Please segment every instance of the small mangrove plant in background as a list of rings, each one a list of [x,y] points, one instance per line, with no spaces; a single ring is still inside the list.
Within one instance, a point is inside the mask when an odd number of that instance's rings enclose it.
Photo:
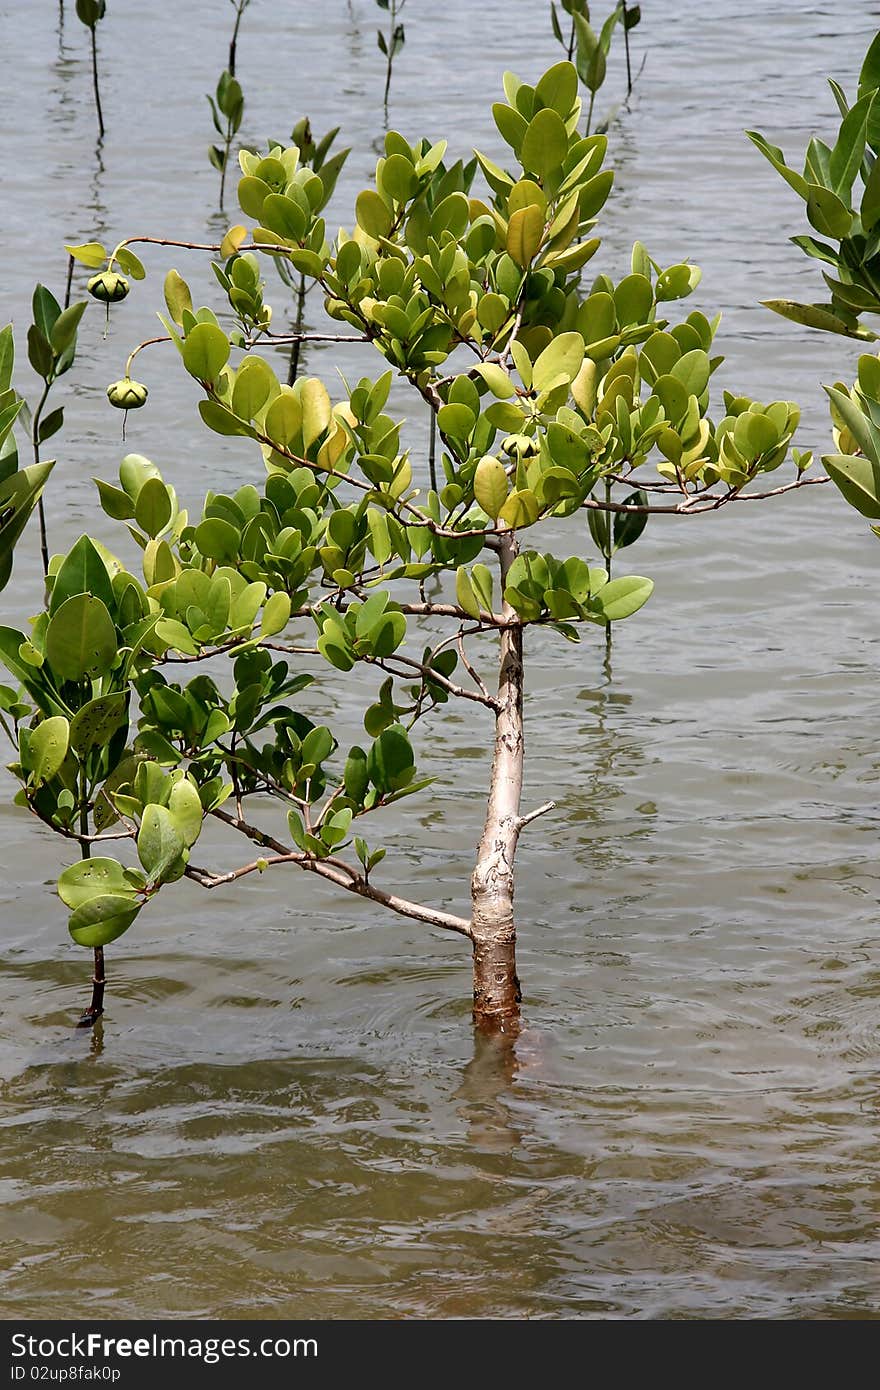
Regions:
[[[227,68],[233,78],[236,73],[237,45],[242,17],[244,12],[250,4],[250,0],[229,0],[235,12],[233,31],[231,36]]]
[[[106,14],[106,0],[76,0],[76,15],[89,30],[91,53],[93,87],[100,140],[104,138],[105,130],[100,93],[97,51],[97,25]]]
[[[386,60],[383,106],[387,118],[389,100],[394,60],[405,44],[405,27],[399,18],[406,4],[406,0],[376,0],[378,7],[388,13],[387,31],[377,30],[377,45]]]
[[[64,426],[64,408],[46,409],[53,385],[72,367],[76,352],[78,327],[88,301],[60,305],[48,287],[38,283],[32,295],[32,322],[27,331],[27,361],[42,382],[37,402],[33,409],[13,387],[14,345],[12,325],[0,329],[0,589],[4,588],[11,575],[13,549],[34,506],[38,510],[41,560],[44,575],[48,572],[49,546],[42,492],[54,463],[41,460],[42,446]],[[33,462],[21,470],[14,426],[18,423],[24,425]]]
[[[207,95],[215,130],[222,140],[222,145],[209,145],[209,158],[212,165],[220,174],[219,207],[224,208],[226,177],[232,142],[240,129],[244,110],[244,98],[241,85],[228,68],[220,75],[214,96]]]
[[[879,333],[861,322],[862,315],[880,315],[880,32],[869,47],[859,74],[857,93],[852,105],[840,83],[829,80],[841,116],[832,145],[815,136],[808,142],[802,174],[786,163],[784,153],[757,132],[748,132],[750,139],[804,202],[812,233],[794,235],[790,241],[819,264],[829,298],[809,305],[788,300],[765,301],[767,307],[800,325],[868,343],[880,341]],[[825,387],[829,399],[835,452],[823,458],[827,472],[847,502],[871,522],[874,534],[880,537],[880,355],[868,351],[859,357],[856,382],[851,386],[841,381]]]
[[[582,275],[600,247],[595,224],[613,187],[603,134],[584,135],[576,69],[563,60],[530,85],[508,73],[494,118],[510,150],[502,168],[477,150],[474,166],[446,161],[447,143],[388,132],[373,182],[357,195],[349,228],[330,239],[322,216],[330,161],[307,163],[295,144],[241,152],[238,198],[244,219],[212,252],[222,305],[196,305],[185,277],[173,266],[165,277],[164,344],[198,386],[204,430],[240,447],[245,481],[185,506],[165,468],[136,453],[123,457],[117,479],[97,481],[99,503],[121,542],[137,542],[132,562],[105,528],[50,559],[47,602],[28,633],[0,627],[0,657],[17,686],[5,697],[19,804],[77,852],[57,880],[73,941],[96,954],[89,1024],[103,1008],[104,952],[185,878],[209,891],[295,870],[467,943],[473,960],[473,1018],[486,1031],[515,1030],[520,1006],[514,900],[518,843],[564,788],[544,786],[536,804],[524,805],[527,685],[536,632],[562,643],[635,615],[652,593],[651,579],[630,573],[608,578],[609,552],[655,514],[689,518],[804,487],[809,457],[792,450],[798,408],[725,391],[721,411],[709,415],[717,320],[680,307],[700,277],[687,261],[659,267],[637,241],[626,275]],[[383,813],[431,783],[431,728],[456,709],[445,736],[483,742],[492,762],[473,869],[462,867],[461,903],[421,901],[395,884],[406,880],[405,855],[389,875]],[[330,323],[363,347],[364,371],[335,397],[317,376],[280,381],[271,363],[292,336],[275,330],[262,267],[280,261],[319,286]],[[435,489],[389,396],[395,380],[433,414],[440,457]],[[139,242],[204,256],[198,244],[135,230],[106,260],[106,274]],[[134,347],[116,391],[138,409],[147,392],[131,374],[143,344]],[[339,705],[359,701],[362,731],[352,743],[338,726]],[[594,554],[587,521],[600,512],[612,537]],[[225,850],[199,843],[207,820],[226,833]],[[540,729],[541,702],[533,696],[529,721]],[[261,487],[250,481],[256,458],[266,471]]]
[[[551,3],[551,22],[554,36],[567,53],[568,60],[574,62],[579,76],[590,95],[587,116],[587,134],[591,132],[596,94],[604,84],[607,74],[607,60],[616,26],[620,23],[625,45],[628,100],[632,92],[633,83],[629,36],[631,30],[641,21],[641,9],[639,5],[629,5],[621,0],[608,15],[597,34],[590,25],[590,11],[587,0],[561,0],[562,9],[570,17],[569,32],[565,33],[555,3]],[[603,123],[609,125],[611,115]]]

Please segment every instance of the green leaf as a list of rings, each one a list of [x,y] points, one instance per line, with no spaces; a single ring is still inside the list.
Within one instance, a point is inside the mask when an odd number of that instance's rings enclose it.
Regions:
[[[189,848],[195,843],[199,836],[202,827],[203,811],[198,791],[195,786],[189,779],[184,777],[173,785],[169,798],[168,810],[185,846]]]
[[[521,489],[511,493],[502,507],[498,515],[498,519],[504,522],[512,529],[524,528],[533,525],[537,520],[540,513],[540,508],[536,497],[530,489]]]
[[[628,547],[637,541],[645,529],[648,519],[647,513],[618,513],[614,515],[613,528],[613,544],[615,551]],[[624,505],[647,507],[648,499],[645,491],[637,490],[624,499]],[[590,512],[591,517],[597,514]]]
[[[849,235],[853,219],[851,212],[835,193],[819,185],[811,184],[808,188],[807,211],[808,219],[813,227],[821,234],[840,240]]]
[[[876,467],[880,468],[880,430],[846,393],[835,388],[825,387],[826,392],[840,416],[862,450]]]
[[[536,87],[536,96],[547,107],[554,109],[563,119],[567,118],[574,108],[578,94],[578,79],[575,67],[569,61],[561,61],[547,70],[539,80]]]
[[[442,433],[453,439],[464,439],[468,437],[476,424],[476,418],[471,408],[461,402],[450,402],[440,407],[437,413],[437,424]]]
[[[229,359],[230,353],[229,339],[217,325],[201,321],[193,327],[184,340],[182,352],[184,364],[188,372],[199,380],[208,383],[215,383]]]
[[[232,407],[234,414],[248,421],[253,420],[268,400],[274,383],[277,389],[277,381],[271,369],[263,359],[257,356],[248,356],[241,361],[236,376],[232,397]]]
[[[241,534],[231,523],[220,517],[210,517],[199,524],[195,531],[195,542],[201,554],[220,563],[235,559],[238,555],[241,542]]]
[[[128,692],[120,692],[96,697],[80,708],[70,724],[70,746],[83,757],[94,748],[106,745],[119,728],[128,723]]]
[[[286,592],[279,590],[272,594],[264,606],[261,620],[260,633],[261,638],[267,638],[284,630],[290,618],[291,610],[291,601],[289,596]]]
[[[66,245],[65,250],[77,261],[92,269],[98,269],[108,260],[108,253],[101,243],[93,242],[76,245]]]
[[[193,307],[190,289],[177,270],[172,268],[167,273],[164,283],[164,298],[170,317],[175,324],[182,327],[184,311],[192,313]]]
[[[85,534],[78,539],[65,558],[54,579],[49,605],[49,612],[52,616],[67,599],[75,595],[90,595],[99,599],[111,611],[115,605],[111,580],[105,564],[91,539]]]
[[[304,446],[307,450],[326,431],[330,424],[332,413],[330,398],[322,382],[316,378],[309,378],[301,381],[299,399],[302,412],[302,420],[301,427]]]
[[[105,604],[99,599],[86,594],[77,594],[63,602],[50,620],[46,633],[46,656],[54,674],[64,680],[80,681],[87,677],[94,679],[106,673],[115,661],[117,653],[117,639],[115,627]]]
[[[455,587],[458,605],[471,617],[479,621],[481,614],[480,604],[476,596],[469,574],[464,566],[459,566],[456,571]]]
[[[493,520],[497,518],[508,496],[508,479],[504,468],[500,461],[492,456],[487,455],[480,460],[475,471],[473,486],[475,499],[484,512]]]
[[[522,141],[519,158],[524,169],[537,175],[544,181],[560,170],[568,152],[569,139],[563,119],[556,110],[549,107],[537,112],[531,120]]]
[[[159,479],[153,478],[146,481],[138,494],[135,509],[135,518],[138,526],[151,538],[155,538],[165,529],[172,517],[172,502],[167,486]]]
[[[636,576],[627,576],[610,582],[602,587],[592,600],[592,606],[597,607],[606,622],[616,622],[630,616],[640,609],[649,598],[654,588],[652,580]]]
[[[787,166],[782,150],[770,144],[762,135],[754,131],[745,131],[746,135],[789,185],[807,202],[809,195],[809,186],[806,179]]]
[[[55,716],[44,720],[31,732],[29,752],[33,785],[37,787],[52,779],[60,769],[67,754],[70,734],[70,726],[67,719],[62,716]]]
[[[184,850],[184,839],[174,817],[168,808],[157,804],[150,804],[145,807],[137,839],[137,848],[140,861],[151,882],[160,882],[176,864]]]
[[[355,210],[357,223],[367,235],[377,240],[386,237],[391,229],[393,221],[392,211],[375,190],[365,190],[357,195]]]
[[[13,551],[42,492],[54,463],[33,464],[13,473],[0,483],[0,591],[7,584],[11,574]]]
[[[412,781],[415,770],[413,752],[405,730],[399,725],[393,725],[382,732],[372,745],[367,760],[370,779],[382,794],[397,791]]]
[[[536,204],[531,204],[514,212],[509,219],[506,242],[506,249],[513,260],[522,268],[528,267],[539,250],[544,233],[545,217],[543,210]]]
[[[36,324],[32,324],[29,328],[27,334],[27,345],[28,361],[36,373],[46,382],[52,376],[55,365],[55,359],[49,340]]]
[[[487,612],[491,613],[493,608],[494,586],[494,579],[492,573],[486,565],[479,563],[473,566],[471,573],[473,589],[479,603]]]
[[[500,400],[508,399],[515,395],[515,385],[506,371],[496,364],[488,363],[481,363],[472,370],[483,379],[494,397]]]
[[[61,313],[61,307],[50,290],[41,284],[37,284],[33,294],[32,301],[33,323],[40,331],[46,340],[50,342],[52,330]]]
[[[577,60],[576,64],[578,75],[590,91],[595,93],[604,82],[606,73],[606,58],[602,47],[582,12],[573,11],[577,40]]]
[[[79,861],[65,869],[59,877],[57,886],[60,898],[69,909],[75,910],[91,900],[110,894],[132,893],[134,875],[115,859],[97,856]]]
[[[880,220],[880,159],[876,159],[866,182],[862,198],[860,214],[864,231],[869,234]]]
[[[87,301],[80,301],[71,305],[60,313],[51,330],[50,339],[51,346],[55,354],[59,356],[72,346],[75,341],[79,323],[87,306]]]
[[[263,203],[267,197],[273,193],[273,189],[260,178],[248,175],[240,180],[238,186],[238,197],[240,206],[245,215],[259,222],[262,216]]]
[[[822,461],[829,476],[838,488],[847,502],[865,517],[874,520],[880,518],[880,487],[878,483],[877,471],[869,459],[857,456],[831,455],[823,457]]]
[[[369,784],[369,775],[366,752],[358,746],[353,746],[350,751],[345,763],[344,776],[345,793],[357,806],[361,806]]]
[[[842,200],[849,200],[855,178],[861,165],[865,150],[866,132],[874,96],[872,92],[860,98],[847,114],[841,124],[837,141],[831,155],[830,173],[834,191]]]
[[[128,247],[120,246],[115,253],[115,259],[125,274],[137,281],[145,279],[146,271],[144,265],[137,255]]]
[[[133,893],[105,895],[93,898],[73,913],[68,922],[69,932],[75,943],[86,948],[103,947],[119,937],[130,927],[138,914],[141,904]]]
[[[853,328],[837,316],[827,305],[806,305],[786,300],[761,301],[763,305],[781,316],[801,325],[867,341],[875,341],[878,335],[863,327]]]
[[[570,383],[577,375],[583,362],[585,352],[584,339],[580,333],[572,331],[561,334],[554,338],[540,354],[534,364],[532,371],[532,386],[538,392],[545,390],[560,376],[566,377]]]

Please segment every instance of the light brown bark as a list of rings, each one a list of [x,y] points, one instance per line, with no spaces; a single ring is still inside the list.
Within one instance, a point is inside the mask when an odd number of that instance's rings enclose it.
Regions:
[[[472,878],[472,923],[474,983],[474,1021],[478,1027],[491,1033],[516,1029],[521,995],[516,969],[516,930],[514,914],[514,859],[522,823],[520,811],[524,760],[523,701],[523,631],[512,608],[504,604],[504,615],[513,625],[501,629],[498,698],[491,782],[485,821]],[[517,552],[516,536],[511,531],[501,537],[500,560],[502,588]]]

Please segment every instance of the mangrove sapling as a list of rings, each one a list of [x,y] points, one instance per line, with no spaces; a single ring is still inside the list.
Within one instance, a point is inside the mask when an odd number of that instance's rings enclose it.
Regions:
[[[630,618],[651,595],[651,580],[630,574],[608,580],[605,566],[582,556],[585,511],[636,523],[653,513],[689,517],[804,487],[806,459],[794,452],[795,476],[769,488],[761,482],[787,461],[799,412],[788,402],[759,403],[728,393],[719,423],[708,416],[714,325],[698,310],[671,324],[674,305],[692,291],[699,273],[684,262],[658,272],[637,242],[630,272],[617,282],[601,272],[584,290],[580,272],[600,246],[592,230],[612,187],[604,136],[582,137],[577,72],[563,61],[530,87],[509,74],[495,120],[510,149],[510,172],[476,153],[487,190],[469,198],[470,166],[444,164],[445,145],[388,132],[374,183],[356,197],[354,231],[327,240],[322,175],[302,163],[296,147],[241,152],[238,197],[252,234],[236,229],[209,251],[228,305],[223,327],[210,306],[195,307],[183,276],[167,273],[165,333],[203,393],[198,409],[205,427],[263,458],[266,482],[208,496],[191,516],[155,464],[136,454],[123,458],[117,483],[98,482],[101,508],[139,543],[137,573],[88,536],[50,563],[48,602],[30,637],[39,661],[24,661],[22,632],[0,628],[0,656],[15,679],[18,803],[82,851],[57,881],[74,942],[98,950],[122,935],[166,887],[184,876],[207,890],[294,867],[415,921],[465,937],[472,948],[474,1019],[485,1030],[515,1030],[519,1010],[514,903],[516,849],[522,832],[554,805],[522,806],[527,640],[536,627],[575,643],[587,627]],[[413,900],[385,885],[380,813],[426,787],[414,740],[448,705],[466,710],[469,742],[481,717],[493,759],[467,912]],[[328,315],[388,366],[351,382],[337,402],[314,376],[280,383],[267,357],[290,336],[274,332],[261,269],[268,256],[320,283]],[[440,489],[424,486],[422,460],[411,460],[401,420],[386,407],[395,375],[433,412],[440,452]],[[197,847],[206,818],[250,847],[231,867],[211,866]],[[362,702],[364,736],[345,750],[333,727],[340,702],[330,677]],[[310,685],[320,713],[308,718],[299,697]],[[173,244],[143,233],[125,243]],[[322,658],[320,682],[305,666]]]
[[[33,320],[27,332],[27,351],[28,361],[42,383],[37,403],[32,413],[24,400],[13,393],[15,412],[13,422],[20,411],[27,425],[33,461],[34,477],[46,481],[41,456],[42,446],[63,427],[64,419],[63,406],[46,413],[46,409],[51,391],[57,380],[69,370],[75,359],[78,326],[86,307],[84,300],[63,308],[45,286],[37,284],[32,299]],[[44,576],[48,573],[49,548],[41,485],[36,495],[39,524],[41,558]],[[11,432],[5,437],[10,459],[17,455],[17,447]],[[10,373],[13,359],[12,331],[10,327],[2,332],[8,334],[7,343]],[[11,389],[11,378],[7,375],[1,388],[3,395]]]
[[[803,176],[787,166],[782,152],[754,131],[747,134],[807,206],[808,222],[825,240],[802,234],[790,239],[807,255],[834,269],[822,273],[831,301],[807,305],[785,300],[766,301],[768,307],[799,324],[866,342],[880,342],[879,334],[859,321],[864,314],[880,314],[880,48],[880,32],[869,47],[860,71],[856,101],[850,106],[843,88],[832,79],[830,84],[842,117],[832,146],[815,137],[808,144]],[[825,388],[829,398],[835,453],[823,458],[828,474],[850,506],[874,523],[870,529],[880,537],[880,398],[880,356],[866,352],[859,358],[857,379],[851,388],[841,381]]]
[[[403,47],[405,42],[405,28],[399,17],[405,6],[407,0],[376,0],[377,6],[389,13],[387,35],[380,28],[377,32],[377,46],[386,59],[386,67],[383,106],[387,121],[390,90],[394,58]]]
[[[20,469],[18,448],[12,427],[25,407],[24,401],[15,391],[12,384],[14,364],[14,345],[12,325],[6,325],[0,332],[0,591],[8,584],[12,571],[14,548],[32,511],[39,503],[43,489],[53,466],[53,462],[41,462],[38,458],[30,465]],[[0,712],[19,708],[15,693],[4,686],[0,688]],[[45,521],[41,527],[45,534]]]
[[[219,78],[214,96],[207,94],[215,129],[223,141],[222,145],[209,145],[209,158],[212,166],[220,172],[220,186],[219,205],[222,210],[224,206],[226,176],[232,142],[241,127],[244,107],[244,98],[241,86],[230,70],[225,70]]]
[[[244,10],[248,7],[250,0],[229,0],[235,12],[235,20],[229,48],[228,67],[229,74],[234,78],[236,71],[237,45],[241,21]]]
[[[792,236],[791,242],[822,266],[822,277],[830,296],[825,302],[803,304],[787,300],[764,301],[767,308],[801,325],[869,342],[878,340],[878,334],[860,323],[863,313],[880,314],[880,162],[880,32],[868,50],[860,73],[857,98],[851,107],[841,85],[829,79],[841,116],[833,148],[816,136],[808,142],[802,175],[786,164],[783,152],[755,131],[745,132],[756,147],[805,204],[808,221],[821,240],[811,234]]]
[[[99,131],[99,138],[103,140],[105,130],[100,93],[98,70],[96,35],[97,25],[106,13],[106,0],[76,0],[76,12],[79,19],[89,29],[91,51],[93,87]]]
[[[627,99],[631,98],[633,83],[631,62],[630,41],[629,36],[632,29],[637,26],[641,18],[641,8],[639,4],[629,5],[626,0],[621,0],[621,20],[624,38],[627,79]]]
[[[562,0],[563,10],[572,17],[568,37],[564,34],[555,4],[551,3],[551,20],[554,36],[566,51],[568,60],[574,62],[579,76],[590,94],[586,126],[587,134],[591,132],[596,94],[605,82],[607,71],[607,61],[615,28],[619,22],[624,33],[627,75],[627,100],[631,94],[632,84],[629,31],[639,23],[641,16],[640,5],[628,6],[621,0],[608,15],[597,35],[590,25],[590,11],[587,0]],[[607,127],[612,117],[608,116],[603,125]]]

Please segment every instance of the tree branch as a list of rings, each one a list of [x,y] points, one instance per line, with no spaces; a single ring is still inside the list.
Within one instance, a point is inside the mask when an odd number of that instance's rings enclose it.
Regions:
[[[394,662],[420,674],[428,682],[436,684],[453,696],[481,704],[496,713],[499,708],[498,700],[487,693],[483,694],[469,690],[450,681],[430,666],[394,652],[389,658],[382,658],[366,656],[364,660],[402,679],[406,679],[406,672],[395,671],[389,663]]]
[[[332,856],[322,860],[292,849],[250,824],[218,808],[210,813],[257,844],[277,851],[272,858],[256,860],[224,874],[215,875],[192,864],[187,865],[186,875],[207,889],[232,882],[250,873],[280,864],[292,863],[362,897],[380,904],[400,915],[440,928],[471,937],[471,925],[469,920],[403,898],[378,888],[350,865]]]
[[[734,489],[720,496],[710,492],[692,494],[676,505],[660,506],[627,504],[602,501],[589,497],[581,505],[582,509],[619,513],[647,515],[653,514],[694,515],[716,510],[731,502],[763,500],[799,489],[805,486],[825,484],[831,480],[823,475],[818,477],[800,478],[793,482],[761,492],[747,492]]]

